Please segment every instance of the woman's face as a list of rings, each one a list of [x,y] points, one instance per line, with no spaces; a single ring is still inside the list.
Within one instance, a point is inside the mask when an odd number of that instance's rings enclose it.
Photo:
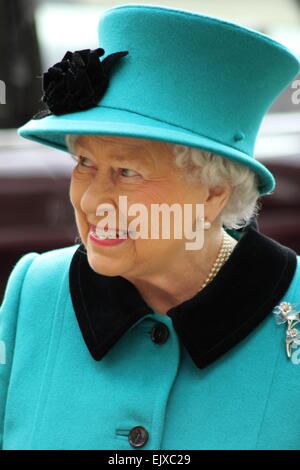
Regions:
[[[83,157],[71,174],[70,197],[75,213],[76,222],[81,239],[86,249],[89,263],[94,271],[111,276],[121,275],[133,278],[161,272],[171,263],[175,264],[186,251],[185,243],[192,240],[183,237],[179,239],[174,237],[173,218],[170,216],[170,239],[163,239],[160,230],[158,239],[151,239],[151,205],[165,203],[170,206],[175,203],[180,204],[183,213],[183,204],[193,204],[193,222],[196,217],[195,203],[204,203],[208,195],[208,188],[198,182],[188,183],[182,170],[175,166],[170,144],[153,140],[114,136],[97,136],[87,135],[78,137],[75,146],[77,158]],[[119,196],[126,196],[128,209],[134,203],[142,204],[147,207],[148,221],[148,239],[139,238],[135,240],[129,237],[121,243],[113,246],[101,246],[90,240],[89,233],[91,224],[97,225],[102,218],[107,218],[107,214],[97,215],[97,208],[100,204],[109,203],[115,208],[117,219],[115,228],[119,228]],[[127,216],[127,227],[136,216]]]

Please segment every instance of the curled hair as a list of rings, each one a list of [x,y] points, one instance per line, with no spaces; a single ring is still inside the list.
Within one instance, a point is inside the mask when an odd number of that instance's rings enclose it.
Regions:
[[[259,198],[260,194],[258,189],[259,185],[259,179],[257,174],[248,167],[227,158],[204,149],[180,144],[168,143],[174,155],[175,164],[177,167],[185,169],[185,175],[188,181],[198,181],[206,184],[210,187],[221,185],[225,182],[229,184],[232,188],[231,194],[226,204],[219,215],[220,222],[225,228],[232,229],[238,229],[242,228],[248,224],[251,218],[258,215],[260,208]],[[71,153],[75,153],[74,143],[79,134],[68,134],[65,139],[67,148]]]
[[[75,153],[75,143],[76,139],[80,136],[77,134],[67,134],[65,137],[65,143],[67,148],[71,153]]]
[[[210,187],[221,185],[226,181],[232,188],[232,192],[226,204],[220,214],[220,224],[229,229],[239,229],[247,225],[252,217],[257,216],[260,209],[259,199],[260,195],[258,188],[259,186],[259,179],[256,173],[246,166],[222,156],[200,148],[177,144],[172,144],[175,159],[175,163],[177,167],[186,169],[187,180],[194,181],[198,180],[206,184]]]

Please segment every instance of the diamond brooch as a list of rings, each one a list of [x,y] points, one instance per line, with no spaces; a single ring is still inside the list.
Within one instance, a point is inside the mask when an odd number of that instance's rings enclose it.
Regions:
[[[293,349],[300,347],[300,330],[294,327],[300,323],[300,310],[297,311],[297,304],[292,304],[288,302],[282,302],[273,309],[273,313],[275,316],[276,322],[278,325],[286,323],[287,328],[286,333],[286,351],[288,358],[291,358],[292,350]]]

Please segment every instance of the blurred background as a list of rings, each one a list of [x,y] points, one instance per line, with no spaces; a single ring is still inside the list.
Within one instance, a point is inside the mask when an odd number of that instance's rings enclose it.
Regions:
[[[61,0],[0,0],[0,229],[0,305],[8,276],[17,260],[24,254],[31,251],[40,253],[78,243],[78,234],[69,195],[70,176],[75,163],[68,154],[19,137],[15,130],[26,122],[41,108],[42,84],[42,73],[55,63],[60,61],[67,50],[73,51],[79,49],[99,47],[97,33],[99,19],[105,10],[119,4],[154,4],[184,9],[225,19],[260,31],[283,43],[300,57],[300,0],[229,0],[141,1]],[[275,176],[277,183],[274,193],[262,198],[260,214],[257,219],[258,230],[300,253],[300,91],[300,75],[275,101],[262,122],[255,150],[256,158],[266,165]]]

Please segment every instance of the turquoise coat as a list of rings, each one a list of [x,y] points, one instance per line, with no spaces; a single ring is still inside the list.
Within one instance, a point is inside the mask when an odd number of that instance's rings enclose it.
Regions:
[[[276,324],[273,308],[283,301],[300,304],[300,255],[250,228],[240,239],[229,259],[212,282],[194,297],[162,315],[152,310],[138,294],[132,284],[120,277],[107,277],[96,273],[89,267],[83,245],[76,245],[39,254],[31,251],[20,258],[10,274],[0,312],[0,440],[2,449],[52,449],[108,449],[115,450],[154,449],[182,450],[201,449],[300,449],[300,349],[293,348],[293,360],[287,356],[285,344],[286,324]]]

